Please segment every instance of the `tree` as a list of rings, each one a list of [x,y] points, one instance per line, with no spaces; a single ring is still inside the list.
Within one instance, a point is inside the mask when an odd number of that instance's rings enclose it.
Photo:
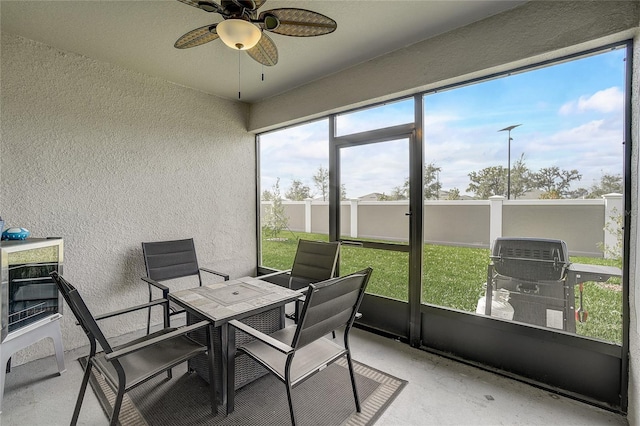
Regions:
[[[343,201],[347,200],[347,193],[345,184],[341,184],[340,189],[340,199]]]
[[[584,188],[578,188],[578,189],[571,191],[570,190],[567,194],[567,198],[576,199],[581,199],[588,198],[589,194],[589,190],[588,190]]]
[[[450,189],[447,198],[449,200],[459,200],[460,198],[460,193],[459,189],[454,187]]]
[[[294,201],[302,201],[308,198],[312,198],[310,192],[309,186],[305,185],[299,179],[294,179],[291,185],[285,195],[287,199]]]
[[[319,191],[322,196],[323,201],[327,201],[328,194],[329,188],[329,174],[328,170],[320,166],[316,172],[312,177],[315,186]]]
[[[506,196],[506,186],[507,176],[506,169],[501,166],[491,166],[483,169],[478,172],[472,172],[468,174],[470,181],[467,191],[475,193],[476,198],[483,199],[488,199],[489,197],[497,195]]]
[[[532,188],[532,174],[525,164],[525,156],[523,152],[517,161],[515,161],[511,169],[510,196],[512,199],[516,199],[522,196]]]
[[[589,193],[586,198],[601,198],[603,195],[611,193],[618,193],[622,194],[623,192],[622,175],[618,174],[619,175],[606,174],[606,173],[601,176],[600,182],[591,186]]]
[[[408,191],[403,187],[397,186],[392,189],[391,194],[382,193],[378,198],[379,201],[392,201],[403,200],[407,199]]]
[[[483,169],[479,172],[470,172],[469,177],[471,182],[466,190],[475,193],[476,198],[485,199],[495,195],[505,196],[509,195],[511,199],[516,199],[535,187],[533,180],[533,174],[526,165],[525,160],[525,155],[523,152],[511,167],[510,180],[508,169],[501,166],[493,166]]]
[[[328,170],[320,166],[316,172],[312,177],[314,184],[319,191],[322,195],[323,201],[327,201],[329,194],[329,174]],[[342,201],[347,200],[346,189],[345,185],[341,183],[340,190],[340,198]]]
[[[271,204],[267,210],[263,219],[263,223],[262,227],[265,232],[269,234],[274,238],[283,230],[288,227],[288,218],[286,215],[282,201],[279,184],[280,178],[277,178],[276,182],[273,186],[271,191],[265,191],[271,193]]]
[[[424,200],[434,199],[438,199],[440,190],[441,190],[442,186],[439,180],[439,174],[441,171],[441,167],[438,167],[432,162],[426,165],[425,165],[423,181],[424,183],[423,194]]]
[[[539,196],[539,199],[561,199],[562,197],[559,192],[554,189],[550,190],[543,193]]]
[[[580,187],[576,190],[568,192],[568,198],[583,198],[594,199],[601,198],[603,195],[611,193],[623,193],[622,175],[618,174],[616,175],[604,173],[601,177],[599,182],[594,184],[588,189]]]
[[[624,229],[624,216],[621,214],[614,208],[610,217],[603,230],[606,232],[616,236],[616,243],[612,246],[608,246],[603,243],[598,243],[599,247],[603,250],[605,258],[615,259],[619,267],[622,268],[623,243]]]
[[[265,190],[262,192],[261,199],[261,200],[265,201],[269,201],[273,200],[273,195],[269,190]]]
[[[439,174],[441,171],[441,167],[437,167],[433,162],[426,165],[424,169],[423,184],[423,200],[433,199],[437,199],[442,186],[438,178]],[[410,185],[409,178],[406,178],[402,187],[395,187],[390,195],[388,196],[390,200],[400,200],[409,198],[409,191]]]
[[[566,198],[570,193],[569,189],[572,181],[577,180],[581,180],[582,176],[577,170],[561,170],[556,166],[551,166],[553,167],[541,168],[539,172],[532,175],[533,186],[543,191],[548,196],[557,196],[560,198]]]

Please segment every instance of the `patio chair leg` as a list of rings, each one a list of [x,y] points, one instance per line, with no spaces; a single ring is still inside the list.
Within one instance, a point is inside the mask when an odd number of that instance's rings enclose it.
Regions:
[[[150,307],[146,310],[148,311],[147,318],[147,335],[151,334],[150,333],[150,329],[151,313],[151,307]],[[153,301],[152,300],[152,294],[151,285],[149,285],[149,302]]]
[[[355,374],[350,353],[351,352],[347,351],[347,359],[352,385],[356,407],[356,412],[361,412],[361,408],[355,380]]]
[[[124,384],[119,384],[119,387],[115,402],[114,401],[114,406],[110,421],[110,426],[116,426],[118,423],[119,415],[121,408],[123,400],[124,394]]]
[[[291,422],[292,426],[296,425],[295,413],[294,412],[292,398],[292,389],[289,380],[287,380],[285,384],[286,388],[288,401],[291,420]]]
[[[71,422],[71,426],[75,426],[77,423],[80,411],[88,383],[91,372],[92,366],[92,361],[88,360],[83,378],[74,410]]]

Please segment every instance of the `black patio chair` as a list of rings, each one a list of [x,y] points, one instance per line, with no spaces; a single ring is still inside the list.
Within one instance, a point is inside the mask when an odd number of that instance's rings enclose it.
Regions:
[[[141,305],[94,317],[89,310],[77,290],[55,271],[51,275],[64,298],[90,341],[90,349],[81,386],[70,425],[76,425],[92,369],[96,368],[116,394],[109,425],[116,425],[125,393],[148,380],[165,372],[171,379],[171,369],[199,354],[207,352],[210,366],[210,397],[212,413],[217,414],[215,383],[213,379],[213,351],[207,349],[213,347],[210,322],[204,321],[182,328],[167,328],[117,346],[112,346],[99,327],[97,320],[109,318],[147,308],[151,305],[164,305],[167,310],[167,300],[160,299]],[[209,346],[203,345],[189,338],[186,334],[202,328],[207,328]],[[101,345],[102,351],[97,352],[97,344]]]
[[[298,290],[305,289],[309,284],[323,281],[334,277],[340,248],[339,242],[331,242],[315,241],[299,239],[292,267],[291,269],[272,273],[258,277],[262,279],[289,273],[288,287],[294,290]],[[301,298],[295,305],[295,312],[286,316],[295,321],[304,299],[305,298]]]
[[[148,284],[149,294],[149,301],[153,300],[153,288],[161,289],[164,298],[168,299],[170,289],[166,284],[172,280],[187,277],[197,277],[199,286],[203,284],[201,273],[202,271],[222,277],[226,281],[230,280],[228,274],[205,268],[198,267],[194,239],[188,239],[152,242],[143,242],[142,247],[147,276],[141,279]],[[185,311],[175,303],[169,302],[169,316],[177,315]],[[151,309],[148,310],[147,333],[150,331]]]
[[[362,271],[342,277],[334,278],[318,283],[309,285],[305,301],[297,324],[288,326],[269,335],[262,333],[247,325],[233,319],[229,324],[255,338],[237,349],[239,353],[245,353],[263,366],[285,384],[292,425],[297,424],[292,399],[292,388],[323,369],[343,356],[347,359],[357,413],[361,411],[349,345],[349,333],[354,321],[372,271],[371,267]],[[339,344],[322,336],[344,325],[344,345]]]
[[[340,246],[339,242],[333,242],[315,241],[299,239],[292,267],[291,269],[276,272],[260,276],[261,279],[289,273],[288,287],[294,290],[299,290],[305,288],[310,284],[326,280],[333,277],[335,273]]]

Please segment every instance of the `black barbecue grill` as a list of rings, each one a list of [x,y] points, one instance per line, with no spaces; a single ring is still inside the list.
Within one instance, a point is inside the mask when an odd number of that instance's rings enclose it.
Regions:
[[[574,295],[573,287],[567,284],[567,271],[570,264],[567,247],[564,241],[550,239],[528,238],[496,238],[488,270],[485,314],[491,315],[491,299],[494,290],[505,289],[510,293],[509,303],[514,307],[514,321],[575,332]]]

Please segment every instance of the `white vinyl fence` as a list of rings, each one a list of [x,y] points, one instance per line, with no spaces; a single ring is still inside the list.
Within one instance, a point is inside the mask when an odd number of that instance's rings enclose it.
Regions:
[[[580,256],[603,257],[602,247],[615,247],[618,239],[616,218],[622,214],[622,194],[607,194],[600,199],[524,200],[507,200],[499,195],[486,200],[448,200],[424,201],[424,243],[489,248],[496,237],[530,237],[560,239],[565,241],[572,255]],[[361,201],[355,200],[341,202],[341,235],[346,237],[376,239],[392,241],[407,241],[409,233],[408,201]],[[328,202],[312,200],[282,202],[290,230],[309,233],[328,234]],[[271,206],[271,202],[262,201],[261,205],[263,217]]]

